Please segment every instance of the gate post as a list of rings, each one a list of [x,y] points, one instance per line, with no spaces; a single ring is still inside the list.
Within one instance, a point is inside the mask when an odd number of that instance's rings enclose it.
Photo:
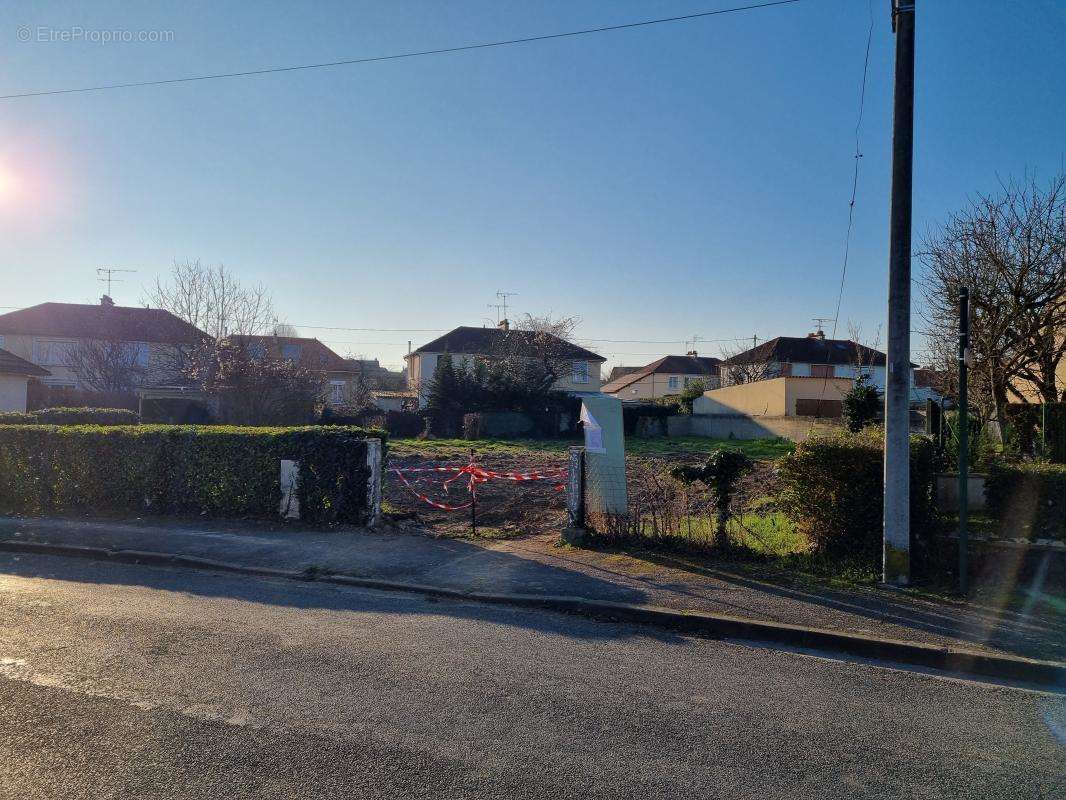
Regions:
[[[367,509],[367,526],[374,527],[380,522],[381,512],[383,467],[382,460],[382,443],[380,439],[370,438],[365,440],[368,472],[366,501]]]
[[[568,473],[566,497],[568,516],[568,526],[562,533],[563,540],[569,543],[577,544],[584,538],[585,530],[585,449],[581,447],[571,447],[568,451]]]

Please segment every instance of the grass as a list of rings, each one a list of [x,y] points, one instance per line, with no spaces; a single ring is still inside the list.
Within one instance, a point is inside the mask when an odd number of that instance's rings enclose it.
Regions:
[[[533,453],[562,454],[570,447],[580,445],[580,440],[572,439],[465,440],[461,439],[391,439],[389,443],[390,452],[400,457],[412,455],[447,457],[465,456],[472,450],[478,455],[520,456]],[[733,439],[716,439],[697,437],[644,438],[626,437],[626,451],[628,455],[665,457],[684,455],[706,456],[716,449],[730,449],[742,452],[756,461],[772,460],[792,452],[795,443],[784,439],[739,440]]]

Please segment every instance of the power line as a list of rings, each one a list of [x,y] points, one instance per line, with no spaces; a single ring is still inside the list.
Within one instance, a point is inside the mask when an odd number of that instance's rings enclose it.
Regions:
[[[850,250],[850,241],[853,225],[853,218],[857,192],[857,186],[859,175],[859,166],[862,155],[860,148],[860,138],[861,126],[864,113],[865,96],[874,21],[871,1],[868,5],[870,18],[865,53],[860,95],[860,100],[857,120],[855,128],[855,151],[854,160],[853,183],[850,201],[843,262],[832,336],[835,340],[838,325]]]
[[[79,93],[193,82],[337,67],[428,56],[500,47],[617,31],[660,24],[693,20],[707,17],[797,3],[801,0],[772,0],[774,1],[690,14],[587,29],[436,49],[301,65],[271,67],[237,72],[221,73],[156,80],[39,91],[0,95],[0,100]]]

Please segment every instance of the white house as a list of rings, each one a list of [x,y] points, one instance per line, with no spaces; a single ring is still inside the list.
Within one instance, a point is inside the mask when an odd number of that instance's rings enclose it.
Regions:
[[[24,412],[27,408],[27,388],[30,377],[42,378],[50,375],[49,371],[0,348],[0,412]]]

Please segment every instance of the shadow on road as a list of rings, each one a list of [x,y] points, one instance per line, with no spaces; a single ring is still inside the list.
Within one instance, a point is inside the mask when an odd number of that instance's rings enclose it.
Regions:
[[[644,638],[669,643],[680,643],[684,639],[671,631],[650,626],[611,624],[585,624],[565,615],[535,610],[402,593],[383,592],[334,584],[247,576],[174,567],[139,565],[47,555],[0,553],[0,575],[78,583],[139,587],[158,591],[296,608],[365,614],[427,614],[506,625],[587,640]],[[388,609],[381,610],[382,598],[387,598]]]

